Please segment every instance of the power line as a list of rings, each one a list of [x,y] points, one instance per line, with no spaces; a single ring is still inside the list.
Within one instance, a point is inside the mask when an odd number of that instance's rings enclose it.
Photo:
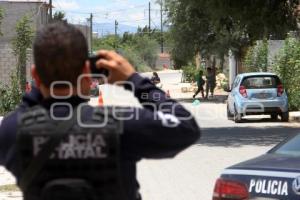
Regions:
[[[130,8],[114,10],[105,11],[104,13],[104,10],[102,14],[101,11],[97,11],[92,13],[95,15],[106,15],[108,13],[114,13],[126,11],[141,7],[146,7],[146,5],[142,4],[144,5],[138,5],[130,7]],[[90,14],[90,12],[88,11],[80,11],[68,10],[70,11],[65,11],[65,12],[77,14]]]
[[[63,10],[59,2],[59,0],[55,0],[54,4],[59,8],[58,10],[62,11]]]

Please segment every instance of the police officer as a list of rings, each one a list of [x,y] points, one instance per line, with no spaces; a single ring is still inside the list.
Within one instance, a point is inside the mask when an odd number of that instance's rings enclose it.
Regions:
[[[124,196],[120,199],[136,200],[140,198],[139,192],[139,185],[136,179],[136,163],[144,158],[156,159],[167,158],[172,158],[180,152],[194,143],[200,137],[200,132],[197,124],[189,112],[182,106],[175,101],[166,97],[165,93],[156,87],[147,79],[139,75],[128,61],[113,51],[102,50],[97,53],[101,58],[96,64],[98,68],[106,69],[109,71],[108,82],[112,84],[122,81],[126,81],[130,84],[123,84],[124,88],[133,92],[135,96],[143,106],[143,108],[132,108],[131,111],[123,111],[124,118],[122,127],[123,127],[119,145],[120,151],[120,182],[124,191]],[[86,41],[82,33],[73,26],[65,23],[54,23],[47,25],[37,32],[33,45],[34,55],[34,64],[32,67],[32,76],[35,81],[35,87],[32,88],[31,92],[23,97],[22,102],[16,110],[5,117],[0,128],[0,165],[3,165],[16,177],[19,187],[24,174],[19,164],[20,159],[18,156],[17,142],[20,124],[20,116],[36,106],[40,106],[47,111],[54,108],[55,116],[65,116],[69,112],[63,107],[53,107],[54,104],[61,103],[69,103],[74,109],[88,100],[79,96],[89,96],[91,79],[90,72],[90,63],[88,60],[88,49]],[[72,88],[63,84],[54,84],[58,81],[66,81],[71,84]],[[45,130],[40,130],[41,135],[48,127],[44,127]],[[67,171],[60,171],[62,176]],[[92,113],[87,112],[83,115],[89,115]],[[77,79],[83,75],[83,79]],[[80,139],[86,142],[88,139]],[[84,172],[89,173],[88,168]],[[53,153],[51,158],[56,157]],[[38,177],[45,176],[40,174]]]

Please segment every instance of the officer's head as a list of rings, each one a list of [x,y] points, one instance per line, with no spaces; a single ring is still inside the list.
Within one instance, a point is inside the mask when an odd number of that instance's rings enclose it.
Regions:
[[[88,48],[86,40],[83,34],[75,27],[66,23],[56,22],[45,26],[37,32],[33,45],[34,55],[34,64],[32,68],[32,75],[35,80],[37,86],[45,97],[50,97],[50,85],[58,81],[65,81],[71,83],[74,89],[74,95],[76,92],[76,88],[80,87],[81,93],[88,96],[91,80],[89,75],[90,73],[89,62],[87,62],[88,56]],[[64,84],[54,84],[54,92],[56,96],[69,94],[69,87]],[[87,74],[81,80],[78,86],[78,77],[83,74]]]

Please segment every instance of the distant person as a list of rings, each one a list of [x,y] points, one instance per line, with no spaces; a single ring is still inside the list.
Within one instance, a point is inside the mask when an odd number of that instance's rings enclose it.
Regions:
[[[201,91],[202,97],[203,99],[204,97],[204,90],[203,85],[204,87],[205,82],[203,78],[203,72],[201,69],[199,72],[195,77],[195,81],[197,82],[197,86],[198,88],[194,95],[193,96],[194,99]]]
[[[208,98],[209,92],[210,91],[212,98],[214,95],[214,90],[216,86],[216,80],[214,70],[213,72],[212,68],[208,67],[210,68],[207,68],[206,83],[206,97],[204,98]]]
[[[159,84],[161,82],[157,72],[153,72],[153,74],[151,78],[151,82],[155,85]]]

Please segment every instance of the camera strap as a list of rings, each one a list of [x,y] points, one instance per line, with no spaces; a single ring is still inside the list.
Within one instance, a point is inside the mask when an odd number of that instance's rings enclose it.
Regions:
[[[34,157],[27,168],[23,174],[19,183],[20,188],[25,192],[32,182],[42,169],[45,164],[50,157],[53,152],[53,151],[60,143],[62,139],[66,136],[68,132],[73,126],[76,121],[77,117],[77,110],[75,107],[73,115],[70,120],[60,122],[57,127],[56,132],[61,134],[53,134],[45,144],[41,150],[36,157]]]

